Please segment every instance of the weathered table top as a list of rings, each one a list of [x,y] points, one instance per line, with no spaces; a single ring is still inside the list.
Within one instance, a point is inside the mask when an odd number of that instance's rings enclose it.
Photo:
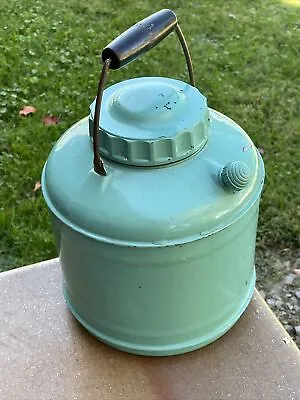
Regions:
[[[66,306],[61,291],[61,280],[58,260],[53,260],[0,274],[0,400],[43,400],[52,399],[59,400],[86,399],[116,400],[209,400],[238,399],[295,400],[300,399],[300,352],[257,292],[247,310],[236,325],[224,336],[214,343],[197,351],[185,355],[162,358],[155,358],[129,355],[110,348],[88,334],[71,315]]]

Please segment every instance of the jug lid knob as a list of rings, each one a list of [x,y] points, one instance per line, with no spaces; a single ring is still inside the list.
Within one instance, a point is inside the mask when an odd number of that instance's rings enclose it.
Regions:
[[[250,178],[250,170],[246,163],[239,161],[232,161],[227,164],[221,171],[220,175],[221,181],[224,187],[229,190],[233,192],[239,191],[243,189],[248,185]]]

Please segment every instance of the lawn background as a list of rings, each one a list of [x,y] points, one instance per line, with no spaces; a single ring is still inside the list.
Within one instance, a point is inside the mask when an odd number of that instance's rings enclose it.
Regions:
[[[38,0],[0,0],[0,24],[1,28],[0,47],[0,153],[0,271],[50,258],[56,255],[46,206],[40,191],[33,192],[34,185],[40,178],[42,167],[54,143],[67,128],[88,114],[88,107],[95,95],[100,68],[99,56],[103,47],[120,33],[139,20],[162,8],[171,8],[176,12],[190,49],[194,66],[197,86],[208,99],[209,106],[229,116],[243,127],[262,152],[266,168],[266,181],[262,199],[257,248],[261,251],[296,249],[299,245],[299,114],[300,107],[299,100],[300,76],[299,70],[300,8],[288,6],[278,1],[233,0],[225,1],[142,1],[133,2],[121,0],[83,2],[76,0],[47,2]],[[171,35],[164,42],[129,66],[110,74],[109,84],[133,77],[158,75],[188,80],[183,56],[175,35]],[[44,126],[41,119],[48,114],[59,116],[61,121],[57,126]],[[25,105],[34,105],[38,110],[33,116],[19,117],[19,110]]]

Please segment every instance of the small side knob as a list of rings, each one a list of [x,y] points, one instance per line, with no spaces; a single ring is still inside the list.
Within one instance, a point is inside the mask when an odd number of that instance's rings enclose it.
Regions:
[[[249,182],[250,178],[250,170],[248,166],[244,162],[240,161],[231,161],[221,170],[220,177],[222,183],[225,188],[233,192],[239,191],[245,188]]]

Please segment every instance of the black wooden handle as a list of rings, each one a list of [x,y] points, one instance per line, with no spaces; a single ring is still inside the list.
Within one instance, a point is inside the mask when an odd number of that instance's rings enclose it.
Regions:
[[[102,52],[102,57],[103,63],[110,58],[110,69],[118,69],[132,61],[156,45],[173,31],[177,28],[177,18],[175,13],[168,9],[163,9],[153,14],[139,22],[127,30],[111,42]]]

